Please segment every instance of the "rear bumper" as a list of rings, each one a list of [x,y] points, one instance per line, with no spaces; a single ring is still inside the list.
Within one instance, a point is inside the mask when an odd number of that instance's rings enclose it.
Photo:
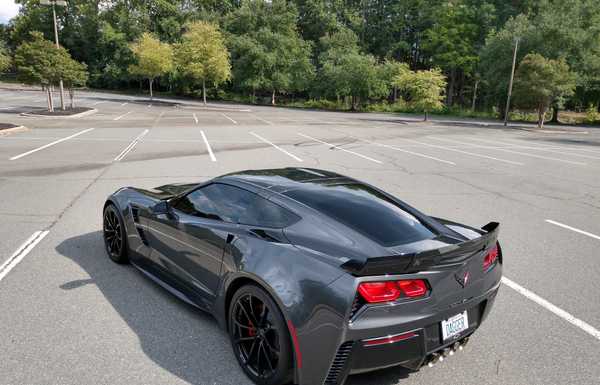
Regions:
[[[453,345],[459,341],[463,341],[477,329],[488,314],[494,302],[499,286],[498,284],[483,295],[462,304],[421,319],[416,322],[412,321],[405,324],[398,324],[384,328],[377,328],[369,332],[365,329],[355,330],[349,329],[346,334],[345,342],[339,348],[324,384],[329,385],[344,383],[347,376],[351,374],[366,372],[397,365],[404,366],[410,369],[419,369],[431,356]],[[441,331],[441,321],[466,310],[468,313],[469,327],[458,335],[443,342]],[[400,335],[410,332],[409,337],[396,342],[373,346],[365,345],[365,340],[372,338]]]

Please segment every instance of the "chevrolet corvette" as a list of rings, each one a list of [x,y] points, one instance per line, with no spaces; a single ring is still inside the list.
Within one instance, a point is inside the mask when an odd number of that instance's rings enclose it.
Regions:
[[[300,384],[343,384],[349,375],[398,365],[413,370],[433,364],[460,350],[488,315],[496,297],[502,273],[503,255],[498,241],[499,223],[493,222],[477,228],[426,215],[397,198],[369,184],[329,171],[304,168],[238,171],[201,183],[164,185],[151,190],[125,186],[109,196],[103,208],[103,235],[108,256],[116,263],[130,263],[152,280],[183,301],[212,314],[229,336],[235,357],[248,377],[259,385]]]

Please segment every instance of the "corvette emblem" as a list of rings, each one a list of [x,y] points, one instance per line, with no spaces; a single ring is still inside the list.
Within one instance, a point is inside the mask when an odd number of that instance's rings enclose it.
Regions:
[[[467,271],[462,274],[462,276],[457,273],[454,276],[456,280],[463,288],[467,285],[470,275],[471,274]]]

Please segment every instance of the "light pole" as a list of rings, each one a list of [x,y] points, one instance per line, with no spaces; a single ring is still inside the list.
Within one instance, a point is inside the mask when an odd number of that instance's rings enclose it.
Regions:
[[[61,0],[40,0],[40,4],[45,5],[51,5],[52,7],[54,30],[55,39],[56,47],[60,48],[58,36],[57,20],[56,15],[55,6],[67,6],[67,1]],[[61,109],[65,111],[64,94],[64,90],[62,78],[59,82],[60,92]]]
[[[509,111],[510,104],[510,100],[512,92],[514,76],[515,71],[516,61],[518,46],[520,38],[518,37],[516,38],[515,39],[515,44],[513,52],[512,66],[510,79],[509,84],[507,99],[506,103],[504,121],[504,126],[507,126]]]

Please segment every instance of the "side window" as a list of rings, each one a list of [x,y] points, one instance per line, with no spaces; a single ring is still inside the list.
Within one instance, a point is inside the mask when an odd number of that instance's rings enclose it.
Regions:
[[[190,193],[175,204],[175,208],[187,214],[205,218],[221,220],[226,222],[277,228],[285,227],[299,220],[296,215],[281,207],[249,191],[233,186],[218,183],[214,183],[194,191]]]

